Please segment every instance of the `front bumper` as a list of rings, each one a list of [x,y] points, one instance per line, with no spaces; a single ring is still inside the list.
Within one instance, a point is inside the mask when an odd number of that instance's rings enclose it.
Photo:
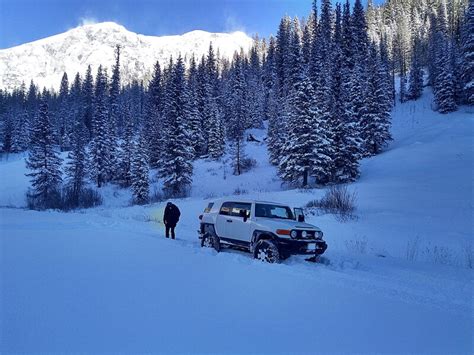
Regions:
[[[280,248],[280,252],[290,255],[320,255],[324,253],[327,248],[327,244],[324,240],[318,239],[307,239],[303,240],[297,239],[292,239],[278,238],[278,243]],[[311,248],[310,245],[314,245],[314,248]]]

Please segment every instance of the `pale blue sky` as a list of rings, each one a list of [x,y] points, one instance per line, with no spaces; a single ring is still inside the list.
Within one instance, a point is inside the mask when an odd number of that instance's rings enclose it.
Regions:
[[[280,19],[285,14],[292,16],[307,16],[310,12],[312,0],[94,0],[0,0],[0,48],[6,48],[63,32],[85,22],[116,21],[131,31],[149,35],[181,34],[196,29],[214,32],[227,32],[241,29],[251,35],[255,33],[265,37],[275,33]],[[368,0],[361,0],[365,7]],[[384,0],[375,0],[375,3],[380,3]]]

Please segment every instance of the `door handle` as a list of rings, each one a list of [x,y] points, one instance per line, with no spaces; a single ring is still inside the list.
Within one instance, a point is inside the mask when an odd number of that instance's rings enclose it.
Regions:
[[[227,222],[232,223],[234,221],[230,220],[226,220]]]

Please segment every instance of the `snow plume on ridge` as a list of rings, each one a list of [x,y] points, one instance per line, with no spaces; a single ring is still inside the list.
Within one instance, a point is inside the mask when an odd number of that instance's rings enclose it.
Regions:
[[[78,26],[94,25],[98,23],[98,21],[97,19],[93,17],[85,16],[86,17],[82,17],[79,19],[79,23]]]
[[[245,26],[233,15],[227,15],[225,19],[225,31],[229,33],[238,32],[246,32]]]

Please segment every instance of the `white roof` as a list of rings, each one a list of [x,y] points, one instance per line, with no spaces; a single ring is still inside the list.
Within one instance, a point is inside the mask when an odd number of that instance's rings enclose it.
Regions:
[[[255,203],[268,204],[284,206],[288,206],[288,205],[284,203],[268,201],[256,200],[245,198],[233,197],[230,197],[226,198],[220,198],[215,200],[211,200],[210,202],[219,203],[221,204],[225,202],[229,202],[248,203]]]

